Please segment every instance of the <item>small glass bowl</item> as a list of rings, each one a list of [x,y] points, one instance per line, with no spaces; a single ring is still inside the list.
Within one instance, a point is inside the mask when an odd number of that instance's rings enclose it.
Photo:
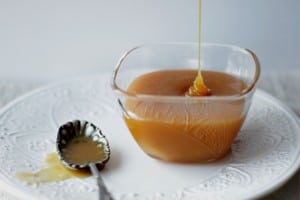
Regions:
[[[143,74],[155,71],[164,70],[178,70],[191,69],[196,70],[198,65],[198,43],[179,43],[177,44],[160,44],[144,45],[136,47],[126,52],[119,61],[113,73],[112,84],[112,88],[117,94],[117,99],[121,109],[123,117],[130,132],[143,151],[152,157],[166,161],[179,162],[209,162],[217,160],[223,157],[228,153],[233,142],[241,128],[249,109],[257,81],[260,75],[260,66],[256,55],[250,50],[231,45],[217,44],[201,44],[201,69],[206,70],[226,73],[242,79],[247,85],[245,89],[240,93],[228,96],[205,96],[201,97],[171,96],[150,95],[131,93],[127,91],[130,84],[138,77]]]

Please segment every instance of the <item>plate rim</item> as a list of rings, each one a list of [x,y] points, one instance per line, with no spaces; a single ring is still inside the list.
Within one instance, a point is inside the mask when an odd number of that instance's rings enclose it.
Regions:
[[[289,173],[285,173],[285,176],[283,176],[268,189],[263,190],[257,193],[252,197],[246,198],[248,199],[253,198],[258,199],[256,198],[261,198],[275,191],[281,187],[286,183],[299,171],[300,167],[300,154],[299,152],[294,161],[294,165],[290,166],[288,171],[287,172]],[[294,111],[283,102],[277,98],[272,95],[261,89],[256,89],[255,93],[261,97],[265,100],[273,102],[276,106],[286,112],[290,118],[294,120],[295,124],[297,124],[299,131],[300,129],[300,118],[296,115]],[[300,132],[296,133],[296,134],[300,135]],[[299,149],[300,151],[300,146]]]

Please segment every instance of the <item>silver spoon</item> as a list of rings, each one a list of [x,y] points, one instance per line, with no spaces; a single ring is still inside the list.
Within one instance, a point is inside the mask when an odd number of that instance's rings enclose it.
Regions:
[[[110,157],[110,149],[109,144],[106,138],[102,133],[100,129],[93,124],[86,121],[74,120],[75,121],[68,122],[59,127],[56,143],[57,151],[59,157],[63,164],[69,168],[74,169],[90,169],[94,177],[96,178],[99,189],[99,200],[111,200],[113,199],[107,189],[103,181],[99,170],[102,170],[108,161]],[[84,148],[86,152],[83,152]],[[94,152],[88,151],[90,150]]]

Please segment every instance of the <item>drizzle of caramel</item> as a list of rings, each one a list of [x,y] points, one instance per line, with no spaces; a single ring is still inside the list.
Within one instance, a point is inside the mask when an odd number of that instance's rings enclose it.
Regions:
[[[210,90],[205,84],[203,78],[201,74],[201,72],[199,69],[196,79],[194,81],[192,87],[191,85],[188,91],[188,95],[191,96],[206,96],[210,95]]]
[[[198,72],[197,76],[194,81],[192,87],[191,85],[187,93],[188,96],[206,96],[210,95],[210,91],[208,87],[206,85],[203,79],[201,72],[201,50],[202,32],[201,28],[202,29],[201,25],[202,23],[202,0],[199,0],[198,6],[199,4],[199,9],[198,22],[199,20],[198,29]]]
[[[62,164],[58,157],[57,153],[52,153],[48,155],[47,156],[45,162],[45,167],[40,170],[36,172],[22,172],[16,173],[16,177],[20,180],[25,182],[29,184],[37,184],[41,183],[50,182],[61,181],[73,178],[85,178],[91,176],[91,174],[89,171],[79,170],[73,170],[66,167]]]

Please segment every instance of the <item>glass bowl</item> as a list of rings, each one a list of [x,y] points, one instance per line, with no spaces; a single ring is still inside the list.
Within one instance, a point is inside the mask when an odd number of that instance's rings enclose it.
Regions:
[[[255,54],[250,50],[231,45],[217,44],[201,44],[201,70],[226,73],[243,80],[246,85],[244,89],[239,93],[225,96],[197,96],[193,97],[181,96],[167,96],[128,92],[127,90],[131,83],[138,77],[146,73],[163,70],[197,70],[198,62],[198,43],[179,43],[177,44],[155,44],[138,46],[126,52],[121,58],[117,64],[112,76],[112,88],[116,93],[121,112],[127,127],[137,143],[143,151],[152,157],[166,161],[177,162],[211,162],[219,159],[223,157],[228,153],[233,142],[241,128],[248,112],[256,85],[260,75],[260,68],[258,60]],[[159,85],[158,88],[163,88],[165,85]]]

